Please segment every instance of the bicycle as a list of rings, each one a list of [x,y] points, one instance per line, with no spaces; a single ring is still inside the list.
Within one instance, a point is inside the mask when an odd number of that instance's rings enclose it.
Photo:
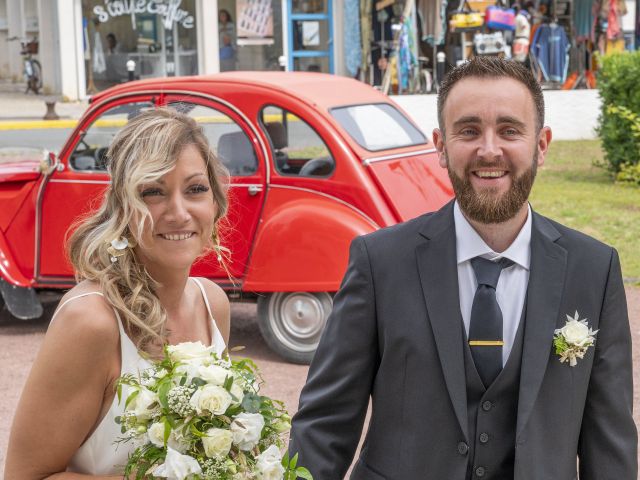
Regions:
[[[37,95],[42,87],[42,69],[39,61],[33,58],[33,55],[38,54],[39,43],[37,38],[28,39],[16,37],[8,38],[8,41],[20,40],[21,46],[21,54],[23,58],[24,65],[23,70],[24,79],[27,86],[25,92],[25,94],[31,90]]]

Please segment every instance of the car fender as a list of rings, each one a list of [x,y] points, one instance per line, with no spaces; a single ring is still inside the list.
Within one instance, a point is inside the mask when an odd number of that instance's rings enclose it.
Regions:
[[[3,233],[0,230],[0,277],[6,281],[10,285],[21,287],[31,287],[31,280],[25,277],[18,267]]]
[[[362,212],[340,199],[312,190],[296,187],[270,186],[261,221],[257,231],[247,273],[242,290],[247,292],[301,291],[316,292],[322,291],[333,292],[338,290],[348,262],[349,246],[354,237],[377,230],[379,226]]]

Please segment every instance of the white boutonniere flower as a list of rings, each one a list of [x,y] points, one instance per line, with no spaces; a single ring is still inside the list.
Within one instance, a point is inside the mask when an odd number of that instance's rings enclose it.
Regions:
[[[587,319],[580,320],[577,310],[573,317],[567,315],[567,321],[564,327],[555,330],[554,340],[555,351],[559,358],[560,362],[563,363],[568,361],[570,366],[573,367],[577,365],[577,359],[582,359],[586,353],[587,349],[595,344],[595,337],[599,330],[593,331],[588,325]]]

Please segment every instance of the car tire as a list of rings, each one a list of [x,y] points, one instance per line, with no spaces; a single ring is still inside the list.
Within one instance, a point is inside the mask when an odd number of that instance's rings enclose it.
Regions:
[[[273,292],[258,298],[258,322],[263,338],[271,349],[290,362],[300,364],[309,364],[312,359],[333,304],[332,294],[325,292]]]

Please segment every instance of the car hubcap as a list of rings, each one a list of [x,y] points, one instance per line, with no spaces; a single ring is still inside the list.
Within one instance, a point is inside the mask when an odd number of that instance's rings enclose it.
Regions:
[[[281,343],[296,351],[303,352],[314,351],[316,347],[325,324],[332,307],[332,298],[327,292],[314,293],[300,292],[280,292],[272,295],[269,316],[273,331]]]

